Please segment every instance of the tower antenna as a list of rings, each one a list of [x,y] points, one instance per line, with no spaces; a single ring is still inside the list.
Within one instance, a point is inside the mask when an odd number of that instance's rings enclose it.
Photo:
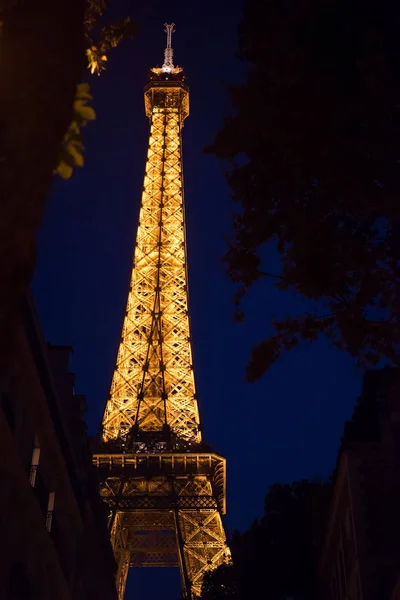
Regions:
[[[167,44],[164,53],[164,62],[162,66],[162,71],[168,73],[174,70],[173,57],[173,50],[171,44],[172,38],[172,34],[175,30],[175,23],[164,23],[164,30],[167,34]]]

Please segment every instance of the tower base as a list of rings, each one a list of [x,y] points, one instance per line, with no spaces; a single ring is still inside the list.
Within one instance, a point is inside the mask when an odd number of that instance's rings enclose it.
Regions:
[[[183,591],[189,599],[200,594],[204,573],[231,559],[221,516],[225,511],[225,486],[226,460],[216,454],[202,453],[164,453],[104,454],[100,453],[93,456],[93,463],[98,469],[100,480],[100,495],[109,508],[109,528],[113,547],[118,566],[117,583],[119,599],[123,599],[129,567],[180,566]]]

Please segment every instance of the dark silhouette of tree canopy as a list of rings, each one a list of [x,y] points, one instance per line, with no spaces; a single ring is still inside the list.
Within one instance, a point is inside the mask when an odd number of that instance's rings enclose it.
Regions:
[[[315,600],[318,596],[318,581],[317,574],[318,562],[326,525],[331,493],[331,483],[326,482],[302,480],[291,484],[274,484],[269,490],[266,497],[264,515],[258,520],[244,533],[235,533],[231,542],[233,565],[223,566],[207,574],[204,579],[201,600],[243,600],[252,599],[285,600],[290,597],[299,600]]]
[[[272,320],[273,334],[254,347],[247,369],[247,379],[252,381],[260,377],[281,354],[305,340],[311,343],[324,333],[333,345],[348,352],[363,367],[374,366],[382,359],[391,364],[399,364],[400,198],[400,3],[385,0],[247,0],[239,33],[239,57],[248,64],[247,81],[231,90],[232,116],[226,119],[212,146],[206,149],[227,163],[227,179],[239,209],[234,218],[233,235],[225,258],[229,275],[238,285],[236,317],[241,320],[240,301],[256,280],[272,276],[278,289],[296,291],[308,300],[306,312]],[[260,249],[268,244],[276,247],[280,259],[281,271],[272,275],[260,259]]]
[[[239,600],[239,592],[237,582],[237,575],[235,570],[233,564],[222,565],[219,566],[216,570],[206,572],[203,580],[202,589],[200,600]]]

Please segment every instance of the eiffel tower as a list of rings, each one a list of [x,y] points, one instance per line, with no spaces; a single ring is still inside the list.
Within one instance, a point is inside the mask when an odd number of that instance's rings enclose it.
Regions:
[[[118,568],[116,581],[119,599],[123,600],[129,567],[180,566],[183,593],[188,599],[200,594],[204,573],[228,560],[230,555],[221,516],[226,510],[226,461],[203,443],[202,439],[193,368],[188,307],[184,198],[182,163],[182,126],[189,113],[189,92],[182,68],[174,66],[171,42],[174,24],[165,24],[167,43],[162,67],[150,69],[150,80],[144,90],[145,110],[150,122],[149,144],[130,288],[115,369],[102,423],[101,441],[92,459],[100,477],[100,493],[109,510],[109,530]]]

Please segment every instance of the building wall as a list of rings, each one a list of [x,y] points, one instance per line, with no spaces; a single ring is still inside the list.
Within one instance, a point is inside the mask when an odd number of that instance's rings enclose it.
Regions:
[[[352,420],[346,426],[336,470],[330,515],[320,564],[321,596],[322,600],[396,600],[395,584],[400,570],[400,474],[398,450],[400,439],[397,425],[400,403],[395,381],[387,377],[388,371],[382,370],[368,376]]]
[[[49,347],[44,343],[33,305],[29,298],[23,308],[17,330],[10,363],[0,376],[0,450],[1,454],[0,535],[0,598],[11,599],[28,598],[67,600],[95,599],[116,600],[114,580],[115,566],[106,528],[106,521],[97,489],[97,481],[91,465],[89,448],[83,417],[85,406],[84,398],[73,393],[73,377],[68,371],[70,349],[66,347]],[[49,512],[49,501],[54,497],[54,510]],[[35,463],[40,452],[38,468],[32,468],[32,458]]]

